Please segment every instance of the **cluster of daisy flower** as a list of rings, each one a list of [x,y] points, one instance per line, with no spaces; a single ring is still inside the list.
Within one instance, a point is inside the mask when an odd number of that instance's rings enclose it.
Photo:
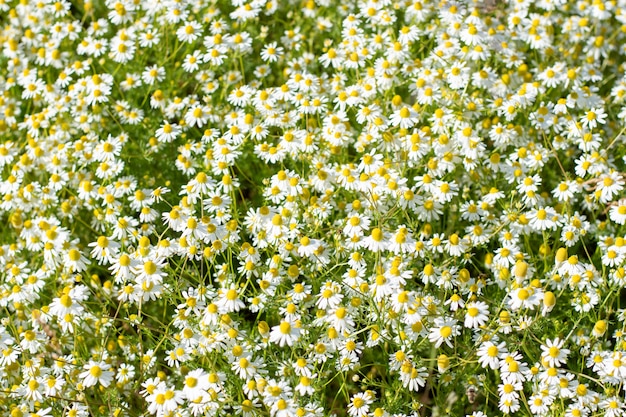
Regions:
[[[626,275],[626,124],[626,0],[507,0],[503,1],[357,0],[349,3],[326,0],[192,0],[0,1],[0,413],[13,416],[299,416],[398,417],[428,415],[626,416],[626,311],[622,305]]]

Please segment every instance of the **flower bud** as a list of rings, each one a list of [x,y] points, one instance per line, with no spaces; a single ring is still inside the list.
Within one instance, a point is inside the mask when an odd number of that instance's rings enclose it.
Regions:
[[[594,337],[601,337],[606,331],[608,326],[606,320],[600,320],[595,323],[592,333]]]
[[[551,312],[554,307],[556,303],[556,298],[553,292],[549,291],[548,291],[544,293],[542,315],[546,315],[547,313]]]
[[[561,263],[568,259],[568,255],[567,248],[561,247],[563,248],[559,248],[556,253],[556,258],[555,258],[557,263]]]
[[[528,264],[526,262],[522,261],[517,261],[514,268],[514,274],[516,278],[518,278],[522,279],[526,276],[528,268]]]
[[[450,365],[450,361],[448,356],[444,354],[442,354],[438,356],[437,361],[438,371],[441,373],[445,372],[448,369]]]

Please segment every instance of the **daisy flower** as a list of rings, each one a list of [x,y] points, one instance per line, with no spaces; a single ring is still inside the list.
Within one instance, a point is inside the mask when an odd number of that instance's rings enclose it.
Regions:
[[[141,262],[138,261],[131,271],[136,275],[137,282],[144,283],[161,283],[166,276],[166,273],[162,270],[166,265],[166,259],[147,257]]]
[[[184,399],[182,391],[175,390],[174,388],[165,386],[164,384],[158,386],[152,394],[146,397],[146,401],[148,404],[148,411],[159,416],[164,416],[172,413],[178,409],[180,404],[184,403]]]
[[[282,47],[278,46],[276,42],[271,42],[265,46],[261,52],[261,59],[266,62],[272,63],[277,61],[283,54],[284,50]]]
[[[240,310],[245,307],[245,303],[240,299],[237,286],[232,285],[227,289],[223,289],[219,291],[219,297],[216,303],[219,309],[222,314],[227,314],[232,312],[236,312]]]
[[[368,230],[369,228],[370,222],[369,218],[359,213],[355,213],[346,220],[346,224],[343,229],[343,233],[347,236],[351,237],[356,236],[362,236],[364,230]]]
[[[348,414],[352,417],[364,417],[368,415],[370,406],[373,402],[373,398],[369,392],[363,393],[358,393],[353,396],[348,407]]]
[[[113,240],[108,239],[106,236],[100,236],[95,242],[89,243],[88,247],[89,246],[93,248],[91,252],[91,256],[97,260],[99,265],[106,263],[112,263],[117,255],[120,245],[120,244]]]
[[[460,334],[460,327],[454,318],[438,317],[434,320],[434,324],[429,333],[429,339],[438,349],[444,342],[448,347],[452,347],[452,339]]]
[[[609,212],[609,216],[612,221],[620,225],[626,224],[626,199],[621,199],[611,206]]]
[[[176,139],[180,135],[181,129],[177,124],[173,123],[172,124],[165,122],[156,130],[155,135],[158,140],[164,143],[170,143]]]
[[[197,21],[190,20],[185,24],[180,26],[176,32],[177,37],[181,42],[192,43],[202,35],[202,27]]]
[[[466,309],[465,320],[464,325],[468,328],[477,328],[483,326],[488,320],[489,309],[487,304],[481,301],[467,303],[465,307]]]
[[[108,387],[113,380],[114,372],[110,371],[111,366],[105,362],[98,362],[91,360],[83,366],[84,372],[78,375],[82,382],[83,386],[87,388],[99,384],[104,387]]]
[[[597,124],[605,124],[607,115],[603,108],[593,108],[587,112],[580,118],[580,122],[584,128],[593,129],[599,125]]]
[[[478,361],[480,365],[484,368],[488,367],[492,369],[498,369],[500,360],[507,352],[505,343],[501,342],[497,344],[491,341],[487,341],[482,343],[477,353],[478,357]]]
[[[542,360],[551,367],[558,367],[565,363],[570,352],[569,349],[563,348],[565,341],[560,339],[558,337],[552,340],[547,339],[545,344],[541,346],[542,354]]]
[[[515,351],[514,353],[508,354],[504,356],[500,363],[500,368],[503,382],[513,383],[522,383],[531,377],[532,374],[526,363],[523,362],[523,356]]]
[[[416,392],[426,385],[426,378],[428,377],[428,373],[425,367],[416,368],[409,360],[405,360],[400,370],[400,378],[404,387],[410,391]]]
[[[411,107],[407,106],[403,106],[397,110],[392,114],[390,118],[390,122],[393,126],[397,126],[403,129],[408,129],[414,126],[418,121],[417,117],[417,113]]]
[[[620,173],[613,171],[611,173],[601,176],[598,183],[597,187],[596,196],[599,191],[599,201],[602,203],[608,203],[623,190],[624,186],[624,181]]]
[[[553,208],[549,206],[531,210],[527,215],[528,220],[531,227],[537,231],[544,231],[550,229],[554,230],[557,226],[560,218],[557,212]]]
[[[522,309],[533,309],[541,303],[542,299],[539,292],[531,288],[525,287],[521,287],[509,292],[508,298],[509,296],[508,304],[511,309],[515,311]]]
[[[361,241],[361,245],[365,248],[373,252],[379,252],[384,251],[387,247],[386,237],[384,232],[379,228],[377,227],[372,229],[371,234]]]
[[[298,340],[301,334],[301,329],[297,323],[298,322],[281,321],[280,324],[273,327],[272,328],[269,341],[277,344],[281,347],[286,345],[291,346]]]
[[[541,392],[532,395],[529,399],[529,404],[531,412],[535,415],[542,415],[546,414],[549,410],[550,405],[554,402],[554,396],[547,393]]]

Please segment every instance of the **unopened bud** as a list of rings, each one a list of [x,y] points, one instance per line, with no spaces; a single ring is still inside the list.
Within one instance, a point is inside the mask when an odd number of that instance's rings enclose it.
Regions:
[[[606,332],[607,328],[607,324],[606,320],[600,320],[595,323],[595,324],[593,328],[593,332],[592,332],[595,337],[601,337]]]
[[[524,278],[526,275],[528,269],[528,265],[526,262],[522,261],[517,261],[515,265],[514,272],[515,277],[518,278]]]
[[[551,312],[554,307],[556,303],[556,298],[553,292],[549,291],[547,291],[544,295],[543,302],[543,306],[542,315],[546,315],[547,313]]]
[[[567,248],[561,247],[563,248],[559,248],[556,253],[556,258],[555,258],[557,263],[561,263],[568,259],[568,255]]]
[[[450,365],[450,361],[448,356],[444,354],[442,354],[438,356],[437,361],[438,371],[441,373],[445,372],[448,369]]]

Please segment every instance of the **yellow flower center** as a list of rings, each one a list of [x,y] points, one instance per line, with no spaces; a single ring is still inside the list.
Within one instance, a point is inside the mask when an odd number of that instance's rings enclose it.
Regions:
[[[102,369],[97,365],[95,365],[91,367],[89,371],[92,376],[99,379],[102,374]]]
[[[281,333],[284,334],[289,334],[291,330],[291,326],[289,322],[284,321],[280,324],[279,328]]]
[[[443,326],[440,330],[440,335],[444,338],[448,338],[451,336],[452,332],[452,328],[449,326]]]
[[[144,271],[147,275],[152,275],[157,272],[157,267],[155,263],[151,261],[146,261],[148,262],[145,262],[143,267]]]

